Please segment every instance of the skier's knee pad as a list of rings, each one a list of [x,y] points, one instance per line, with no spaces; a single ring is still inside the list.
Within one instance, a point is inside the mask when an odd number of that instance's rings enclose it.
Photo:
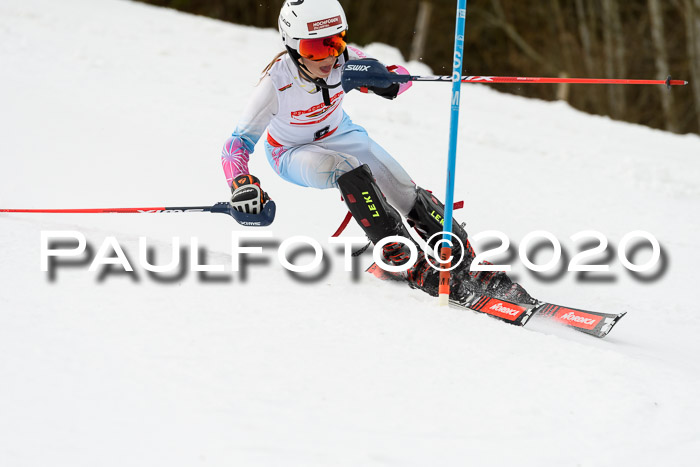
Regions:
[[[397,235],[411,238],[404,226],[399,212],[388,203],[374,180],[370,168],[366,165],[362,165],[338,177],[338,186],[341,192],[350,212],[363,229],[371,241],[376,244],[380,240],[388,236]]]

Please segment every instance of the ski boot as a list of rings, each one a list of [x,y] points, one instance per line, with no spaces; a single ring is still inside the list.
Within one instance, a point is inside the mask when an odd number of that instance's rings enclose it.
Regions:
[[[371,171],[367,165],[363,165],[342,175],[338,180],[338,185],[349,210],[353,217],[362,228],[372,243],[376,244],[381,240],[389,236],[399,236],[405,238],[407,242],[413,242],[399,212],[389,204],[373,178]],[[395,278],[407,281],[411,287],[420,289],[433,296],[438,296],[439,278],[439,272],[430,266],[429,261],[424,252],[418,247],[418,258],[410,268]],[[395,242],[389,242],[383,247],[382,252],[384,258],[388,264],[396,266],[406,265],[410,258],[410,249],[406,244]],[[459,295],[461,288],[455,288],[455,299],[464,298]]]
[[[513,302],[530,305],[537,305],[539,301],[530,296],[526,290],[519,284],[512,281],[504,271],[471,271],[466,274],[468,277],[465,282],[476,293]],[[491,263],[485,262],[481,264],[489,264]],[[463,273],[461,277],[466,277]]]
[[[480,271],[470,272],[470,267],[475,256],[475,253],[469,241],[468,236],[462,225],[453,220],[452,232],[462,243],[464,250],[453,238],[452,254],[455,262],[462,258],[460,264],[451,272],[450,289],[458,289],[457,294],[461,296],[474,293],[526,304],[536,304],[537,300],[533,299],[519,284],[515,283],[503,272]],[[408,222],[426,242],[434,235],[443,231],[444,217],[444,206],[438,199],[425,189],[418,188],[416,202],[408,215]],[[442,236],[436,235],[429,245],[432,249]]]

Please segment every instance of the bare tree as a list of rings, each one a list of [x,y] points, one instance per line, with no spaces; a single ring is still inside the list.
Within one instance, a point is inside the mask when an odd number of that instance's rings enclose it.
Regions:
[[[599,55],[599,49],[597,41],[597,25],[594,2],[583,0],[575,0],[576,18],[577,22],[582,54],[582,60],[586,75],[590,77],[598,77],[600,74],[600,66],[597,58]],[[598,112],[603,112],[605,107],[605,93],[603,88],[597,87],[587,87],[586,93],[581,93],[583,106]]]
[[[412,42],[410,60],[422,60],[424,54],[426,41],[428,36],[429,30],[430,19],[432,11],[432,4],[426,0],[421,0],[419,6],[415,29],[415,34]]]
[[[574,72],[573,51],[562,9],[558,0],[550,0],[551,10],[556,28],[559,45],[560,61],[558,65],[559,71],[558,76],[564,78],[568,77]],[[569,85],[565,83],[557,85],[557,91],[556,95],[558,100],[569,101]]]
[[[586,74],[589,76],[593,75],[595,67],[593,58],[592,41],[592,35],[589,24],[588,16],[585,9],[583,0],[576,0],[576,8],[578,28],[583,52],[583,62]]]
[[[483,13],[486,19],[493,25],[502,29],[508,38],[529,58],[544,68],[546,72],[558,74],[559,70],[532,47],[518,31],[514,24],[509,21],[501,4],[500,0],[491,0],[491,4],[493,9],[493,13]]]
[[[700,0],[684,0],[683,4],[685,11],[685,26],[687,39],[686,42],[686,48],[688,57],[689,69],[689,79],[693,90],[695,105],[694,105],[696,117],[698,122],[698,128],[700,131]]]
[[[670,74],[670,70],[666,45],[666,38],[663,18],[664,16],[659,0],[648,0],[648,6],[650,18],[651,30],[655,54],[655,61],[657,73],[657,79],[665,79]],[[659,86],[658,88],[664,116],[664,125],[666,130],[674,132],[678,132],[678,128],[674,110],[674,99],[673,94],[663,87]]]
[[[625,50],[624,37],[621,25],[619,8],[616,0],[603,0],[603,28],[605,48],[605,70],[609,77],[624,77],[626,69],[625,62]],[[608,86],[608,93],[611,115],[615,118],[620,119],[625,115],[626,109],[626,101],[623,86]]]

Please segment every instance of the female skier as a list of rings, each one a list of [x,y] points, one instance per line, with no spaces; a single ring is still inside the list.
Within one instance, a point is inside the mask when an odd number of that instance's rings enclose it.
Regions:
[[[269,198],[248,168],[249,157],[262,134],[267,130],[265,146],[268,161],[277,174],[293,184],[321,189],[338,188],[351,214],[374,244],[388,236],[411,238],[402,220],[402,214],[424,240],[443,230],[441,222],[445,206],[426,190],[416,186],[401,165],[369,136],[364,128],[353,123],[341,107],[345,94],[341,86],[341,66],[350,59],[367,58],[361,51],[346,45],[347,23],[345,13],[337,0],[298,0],[284,2],[278,20],[280,34],[286,50],[277,55],[263,70],[263,75],[236,129],[225,143],[222,153],[222,165],[232,193],[231,204],[236,210],[257,214]],[[472,276],[468,271],[474,254],[463,228],[455,221],[451,231],[465,244],[464,259],[451,275],[451,297],[459,300],[474,291],[522,303],[536,303],[529,295],[503,273],[487,272]],[[411,286],[437,297],[439,273],[429,265],[425,254],[419,249],[417,261],[406,271],[405,277]],[[389,243],[383,249],[383,257],[392,265],[404,265],[410,257],[409,247],[400,243]],[[410,83],[382,88],[363,88],[362,92],[371,92],[387,99],[394,99],[410,87]],[[401,74],[409,74],[403,67],[391,66],[387,70]],[[462,255],[461,248],[455,244],[452,255],[458,260]]]

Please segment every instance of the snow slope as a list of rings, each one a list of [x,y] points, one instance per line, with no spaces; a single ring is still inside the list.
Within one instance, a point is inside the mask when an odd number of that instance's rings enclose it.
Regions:
[[[700,365],[698,361],[700,321],[694,302],[700,184],[700,137],[680,136],[579,113],[564,104],[521,99],[478,85],[464,86],[456,196],[468,206],[456,214],[472,235],[488,230],[502,230],[516,246],[529,231],[548,230],[558,236],[570,258],[580,245],[568,237],[594,228],[610,239],[610,274],[582,282],[574,272],[547,279],[529,272],[515,256],[514,274],[534,296],[573,306],[629,313],[608,338],[599,340],[537,321],[520,330],[479,315],[441,308],[424,294],[343,271],[342,259],[326,241],[346,212],[337,194],[288,185],[274,174],[259,149],[250,165],[278,205],[277,219],[269,229],[246,229],[219,215],[0,215],[0,466],[244,465],[259,466],[455,465],[588,466],[694,465],[700,452]],[[207,204],[226,199],[227,191],[219,160],[220,146],[233,128],[264,64],[281,48],[275,31],[238,26],[121,0],[5,0],[0,3],[0,208],[112,207]],[[450,86],[423,82],[394,102],[358,94],[346,98],[346,111],[402,162],[420,185],[443,193]],[[299,234],[320,240],[332,265],[324,278],[304,284],[288,275],[267,248],[268,265],[251,264],[244,276],[231,272],[231,232],[272,232],[277,242]],[[41,231],[80,231],[96,251],[107,237],[114,236],[134,265],[135,273],[90,273],[87,263],[57,269],[53,280],[40,267]],[[201,276],[194,272],[151,276],[139,264],[139,236],[146,236],[159,264],[169,260],[173,236],[186,246],[196,236],[209,265],[222,265],[226,272]],[[650,280],[637,280],[616,260],[616,246],[627,232],[650,231],[663,246],[665,269]],[[385,62],[402,62],[396,50],[375,43],[365,49]],[[421,64],[409,63],[414,74],[429,73]],[[633,261],[643,264],[650,250],[642,249]],[[362,234],[353,224],[344,236]],[[547,262],[545,251],[534,261]]]

